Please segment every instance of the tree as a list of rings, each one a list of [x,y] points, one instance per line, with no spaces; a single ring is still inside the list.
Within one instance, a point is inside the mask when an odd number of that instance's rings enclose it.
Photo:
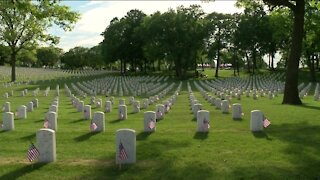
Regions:
[[[50,66],[54,66],[60,59],[61,54],[62,56],[62,49],[51,46],[49,47],[42,47],[38,49],[37,50],[37,57],[41,65]]]
[[[101,44],[98,45],[93,47],[88,50],[86,55],[88,63],[89,66],[93,68],[100,68],[106,63],[103,60],[101,50]]]
[[[21,64],[23,66],[30,66],[28,67],[35,65],[38,59],[37,60],[36,51],[33,49],[22,49],[17,55],[17,59]]]
[[[242,14],[240,20],[239,25],[235,33],[235,42],[236,46],[244,51],[246,56],[247,62],[248,71],[251,72],[250,68],[252,67],[252,73],[254,74],[256,69],[259,67],[258,64],[262,65],[257,61],[263,59],[260,57],[271,49],[274,53],[275,49],[273,46],[275,46],[271,36],[272,33],[269,27],[269,20],[267,15],[264,9],[264,5],[258,1],[248,1],[244,0],[242,1],[238,1],[238,6],[245,6],[244,14]]]
[[[284,95],[282,103],[285,104],[293,104],[298,105],[302,103],[299,97],[298,87],[299,67],[299,62],[301,57],[302,47],[302,43],[304,31],[304,25],[305,7],[306,1],[304,0],[262,0],[272,8],[280,7],[284,7],[289,8],[292,12],[294,17],[293,26],[291,47],[286,74],[285,86]]]
[[[66,68],[69,68],[73,69],[77,68],[81,68],[85,66],[89,65],[89,63],[88,58],[89,60],[88,54],[89,48],[81,47],[76,47],[69,50],[69,51],[62,55],[61,59],[61,63],[63,63]]]
[[[9,48],[6,46],[0,44],[0,65],[4,65],[7,61],[8,63],[9,55]]]
[[[314,7],[307,5],[305,17],[305,29],[303,45],[303,52],[304,58],[308,67],[309,67],[310,76],[310,80],[311,82],[315,82],[317,81],[315,71],[316,61],[319,61],[317,54],[320,52],[320,38],[319,36],[320,32],[319,28],[320,22],[320,11]]]
[[[45,42],[58,43],[58,38],[52,35],[47,33],[47,29],[54,24],[61,28],[65,30],[71,30],[73,24],[79,19],[79,14],[71,11],[69,7],[65,6],[59,5],[58,1],[51,1],[47,0],[34,2],[32,1],[19,1],[12,0],[8,1],[0,1],[0,43],[5,43],[10,49],[10,65],[12,66],[11,77],[11,81],[16,81],[16,75],[15,70],[18,52],[24,48],[32,46],[41,42]]]
[[[220,52],[224,47],[225,49],[229,43],[230,45],[232,30],[233,32],[233,25],[234,21],[232,20],[233,16],[229,14],[225,14],[217,13],[214,12],[206,16],[206,20],[208,21],[209,35],[207,40],[208,48],[208,54],[209,58],[214,58],[215,56],[217,61],[216,66],[215,77],[218,77],[218,69],[219,71],[221,52]]]

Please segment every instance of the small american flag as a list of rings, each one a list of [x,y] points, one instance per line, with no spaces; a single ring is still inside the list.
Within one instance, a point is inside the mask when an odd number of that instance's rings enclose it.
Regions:
[[[32,142],[27,152],[27,159],[31,162],[37,159],[39,159],[37,158],[41,155],[40,154],[39,150],[35,147],[33,143]]]
[[[128,156],[122,143],[123,142],[120,142],[119,147],[119,153],[118,157],[120,160],[124,160],[128,159]]]
[[[92,132],[96,130],[98,127],[96,124],[97,123],[91,122],[90,127],[90,129]]]
[[[263,122],[264,129],[265,128],[266,128],[272,123],[267,119],[265,118]]]
[[[208,121],[206,120],[204,120],[203,123],[203,128],[205,131],[209,131],[208,130],[210,127],[210,125]]]
[[[155,127],[155,121],[151,119],[149,122],[148,126],[150,129],[154,129]]]
[[[101,104],[99,100],[97,103],[97,106],[100,106]]]
[[[162,113],[159,109],[157,112],[157,115],[160,117],[162,117],[163,114]]]
[[[119,119],[123,119],[124,118],[124,114],[121,112],[119,112]]]
[[[44,122],[44,128],[48,128],[49,126],[49,122],[46,118]]]

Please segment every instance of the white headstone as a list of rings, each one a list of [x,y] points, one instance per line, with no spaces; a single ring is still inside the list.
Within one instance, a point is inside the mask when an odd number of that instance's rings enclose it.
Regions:
[[[194,118],[197,118],[197,112],[200,110],[202,110],[202,104],[194,104],[192,109],[193,109]]]
[[[242,119],[242,114],[243,116],[241,105],[242,104],[236,103],[232,105],[232,115],[233,119]]]
[[[156,113],[153,111],[148,111],[144,112],[144,131],[147,132],[154,132],[156,129]]]
[[[116,146],[115,144],[116,150],[116,164],[131,164],[136,162],[136,139],[135,130],[129,129],[118,129],[116,133]]]
[[[79,112],[83,112],[84,110],[84,101],[79,101],[81,102],[77,103],[77,111]]]
[[[119,105],[125,105],[125,99],[119,99]]]
[[[258,110],[255,110],[251,111],[251,117],[250,130],[254,132],[261,131],[263,130],[263,119],[264,115],[263,115],[262,111]]]
[[[55,131],[57,131],[57,113],[55,112],[50,111],[46,113],[45,116],[45,124],[47,120],[47,128],[51,129]]]
[[[131,105],[134,101],[134,97],[130,97],[129,100],[129,105]]]
[[[227,100],[223,100],[221,104],[221,109],[222,113],[229,113],[229,101]]]
[[[127,106],[125,105],[119,105],[118,112],[118,117],[120,120],[124,120],[127,119]]]
[[[27,107],[23,105],[21,105],[20,107],[19,105],[18,111],[16,113],[17,118],[19,118],[26,119],[27,117]]]
[[[11,110],[10,106],[10,102],[5,102],[2,108],[2,111],[5,112],[10,112]]]
[[[34,108],[33,102],[29,102],[27,106],[27,111],[29,112],[33,112],[33,106]]]
[[[41,162],[46,162],[44,163],[52,162],[56,161],[56,142],[55,131],[51,129],[43,129],[45,128],[38,130],[36,134],[37,144],[39,146],[37,146],[40,153],[40,155],[38,161]]]
[[[135,113],[139,113],[140,111],[140,101],[135,101],[131,104],[133,104],[133,112]]]
[[[90,123],[95,123],[96,127],[97,128],[93,129],[91,127],[91,131],[98,132],[104,132],[105,130],[105,114],[103,112],[99,111],[95,112],[94,111],[92,122]]]
[[[197,127],[197,132],[208,132],[210,127],[210,115],[209,111],[203,110],[199,110],[197,113],[197,123],[198,129]]]
[[[49,107],[49,111],[56,112],[58,116],[58,106],[54,105],[52,105]]]
[[[101,108],[102,106],[102,99],[100,98],[99,97],[96,101],[96,106],[97,108]]]
[[[32,100],[34,108],[38,108],[39,106],[39,102],[37,98],[36,98]]]
[[[221,109],[221,99],[220,98],[216,98],[215,101],[215,105],[217,109]]]
[[[10,96],[9,95],[8,93],[5,93],[4,96],[6,99]]]
[[[84,107],[83,114],[83,118],[86,119],[91,119],[91,105],[85,105]]]
[[[164,105],[162,104],[157,104],[156,107],[156,119],[159,120],[163,119],[165,111],[164,109]]]
[[[105,112],[108,113],[106,112],[111,112],[112,110],[112,102],[110,101],[106,101],[105,105],[106,103],[105,108]]]
[[[3,130],[8,131],[14,130],[15,126],[14,128],[14,114],[11,112],[5,112],[3,115]]]

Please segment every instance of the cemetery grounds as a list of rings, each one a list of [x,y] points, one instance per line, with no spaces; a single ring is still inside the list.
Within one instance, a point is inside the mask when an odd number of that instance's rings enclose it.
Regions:
[[[0,67],[0,106],[9,101],[13,112],[21,105],[26,105],[36,97],[39,101],[39,107],[32,112],[28,112],[27,119],[15,119],[15,129],[11,131],[0,130],[0,179],[197,179],[320,179],[320,102],[315,99],[316,84],[309,85],[308,81],[300,82],[300,91],[303,98],[303,106],[281,105],[283,95],[281,91],[270,100],[266,91],[263,98],[258,92],[258,97],[255,101],[252,96],[252,88],[249,97],[243,92],[240,100],[230,94],[230,104],[240,103],[244,114],[242,120],[232,120],[231,108],[228,113],[223,113],[204,98],[206,94],[216,98],[220,95],[212,92],[212,87],[217,89],[225,87],[225,95],[235,90],[236,86],[242,83],[250,87],[260,89],[273,86],[267,83],[281,84],[283,80],[283,74],[279,73],[272,74],[266,73],[253,78],[242,74],[240,79],[229,76],[230,71],[221,71],[223,78],[219,79],[212,78],[192,79],[180,81],[168,76],[160,75],[119,77],[116,73],[104,71],[71,71],[17,68],[17,83],[9,83],[10,69],[6,67]],[[56,136],[57,160],[53,163],[43,163],[29,162],[26,157],[30,142],[36,143],[36,131],[43,127],[44,117],[51,104],[56,97],[56,88],[59,84],[59,98],[58,129]],[[110,113],[105,113],[106,132],[96,133],[91,133],[89,129],[90,120],[83,120],[83,112],[77,112],[66,92],[66,85],[75,96],[84,101],[85,105],[90,104],[91,95],[83,96],[86,88],[80,88],[87,83],[93,85],[85,87],[93,89],[96,85],[110,89],[110,93],[97,93],[96,98],[102,98],[103,103],[101,109],[92,104],[92,112],[104,110],[105,101],[112,96],[116,99]],[[131,165],[123,165],[121,169],[115,163],[115,132],[123,127],[136,130],[136,163]],[[152,133],[144,133],[143,128],[143,111],[155,111],[156,104],[161,104],[177,93],[176,100],[169,112],[165,114],[164,118],[156,123],[156,131]],[[198,101],[203,105],[203,109],[210,111],[210,126],[209,133],[197,133],[197,124],[192,112],[189,98],[191,92]],[[250,131],[250,111],[260,109],[271,122],[270,126],[261,132],[254,133]],[[171,85],[172,86],[161,99],[137,113],[133,113],[133,106],[128,104],[129,98],[135,93],[134,98],[142,103],[144,99],[157,95]],[[128,119],[119,121],[117,111],[120,98],[125,99],[128,109]],[[149,90],[140,93],[138,89],[133,89],[136,85],[143,88],[150,86],[155,91]],[[4,94],[12,91],[13,95],[5,99]],[[22,97],[21,92],[28,88],[28,93]],[[37,95],[34,97],[32,92],[39,88]],[[118,96],[121,88],[124,96]],[[49,86],[48,96],[44,95]],[[3,119],[1,110],[0,123]],[[178,87],[181,82],[181,88],[178,92]],[[125,87],[129,88],[126,94]],[[191,84],[189,90],[187,84]]]

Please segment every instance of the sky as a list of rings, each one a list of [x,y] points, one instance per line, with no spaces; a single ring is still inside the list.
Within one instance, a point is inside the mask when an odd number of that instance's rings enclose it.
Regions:
[[[75,25],[73,30],[69,32],[66,32],[56,27],[51,28],[48,32],[60,37],[60,42],[57,46],[63,49],[65,52],[72,48],[77,46],[92,47],[101,42],[103,38],[100,34],[105,30],[111,20],[115,17],[121,18],[124,17],[127,12],[133,9],[137,9],[142,11],[146,14],[149,15],[157,11],[164,12],[171,8],[174,9],[181,5],[187,7],[193,4],[197,4],[201,6],[205,13],[217,12],[222,13],[234,13],[243,11],[234,6],[236,1],[230,0],[223,0],[212,2],[206,2],[186,0],[174,1],[167,0],[159,1],[96,1],[90,0],[92,1],[62,1],[63,5],[71,6],[71,10],[76,11],[82,15]]]

